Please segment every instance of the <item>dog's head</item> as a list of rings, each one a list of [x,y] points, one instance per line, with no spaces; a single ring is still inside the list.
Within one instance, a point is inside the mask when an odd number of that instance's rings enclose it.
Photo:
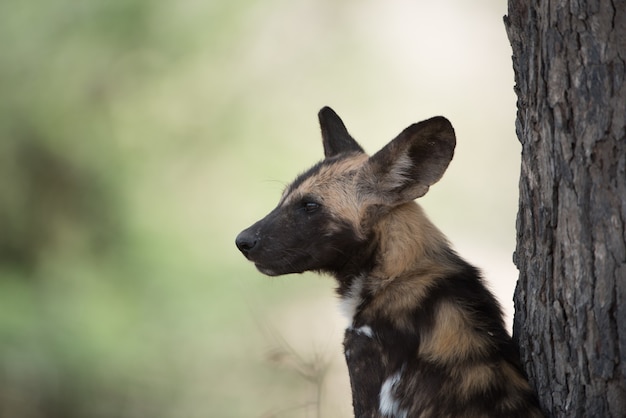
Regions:
[[[236,239],[237,248],[266,275],[279,275],[313,270],[335,273],[366,263],[373,250],[373,226],[384,216],[396,207],[422,196],[428,191],[429,187],[441,178],[453,156],[455,144],[454,131],[449,121],[442,117],[436,117],[411,125],[377,153],[369,157],[352,137],[339,117],[331,108],[325,107],[319,113],[325,158],[300,176],[286,188],[276,208],[265,217],[239,234]]]

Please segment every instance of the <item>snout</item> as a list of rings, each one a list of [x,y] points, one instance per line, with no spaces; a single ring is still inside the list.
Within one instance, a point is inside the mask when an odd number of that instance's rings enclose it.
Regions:
[[[258,240],[258,235],[249,229],[248,229],[241,232],[236,238],[235,242],[237,247],[242,253],[248,259],[252,250],[257,246]]]

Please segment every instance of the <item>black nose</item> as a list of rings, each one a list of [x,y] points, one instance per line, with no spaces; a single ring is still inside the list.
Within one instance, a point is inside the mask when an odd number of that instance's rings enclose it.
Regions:
[[[242,252],[244,256],[248,257],[251,250],[257,245],[258,239],[255,234],[252,233],[247,230],[245,230],[238,235],[236,239],[236,245],[238,249]]]

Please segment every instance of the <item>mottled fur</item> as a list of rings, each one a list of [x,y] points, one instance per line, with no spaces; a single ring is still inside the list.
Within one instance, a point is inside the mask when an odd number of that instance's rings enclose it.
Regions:
[[[455,137],[452,125],[444,118],[438,117],[412,125],[375,155],[370,158],[349,134],[340,118],[328,107],[320,110],[325,159],[300,176],[285,190],[276,209],[237,237],[237,246],[264,274],[277,275],[311,270],[329,273],[336,278],[342,309],[351,322],[345,333],[344,348],[352,385],[354,410],[356,417],[541,417],[537,401],[520,367],[516,348],[505,329],[499,304],[484,285],[478,271],[458,256],[451,248],[443,234],[430,222],[414,199],[422,196],[443,174],[453,156]]]

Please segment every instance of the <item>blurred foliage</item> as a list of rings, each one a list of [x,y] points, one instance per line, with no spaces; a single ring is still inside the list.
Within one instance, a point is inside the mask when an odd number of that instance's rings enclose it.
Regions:
[[[258,403],[251,397],[249,406],[238,401],[233,391],[260,385],[264,368],[247,363],[236,366],[247,345],[240,335],[252,335],[244,319],[250,314],[244,303],[229,299],[229,285],[212,278],[233,276],[226,263],[205,259],[211,245],[198,249],[185,243],[174,218],[181,215],[173,193],[182,188],[167,178],[183,166],[205,163],[219,144],[198,145],[205,132],[192,133],[193,128],[179,128],[177,112],[159,92],[170,89],[173,75],[194,58],[199,50],[217,56],[231,44],[226,29],[232,31],[234,11],[243,6],[235,2],[181,3],[140,0],[33,1],[1,1],[0,7],[0,116],[0,418],[239,416],[248,414]],[[207,117],[202,128],[226,133],[232,120]],[[206,89],[221,89],[219,77]],[[240,375],[250,375],[249,383],[239,384]],[[187,139],[171,140],[183,132]],[[240,366],[246,373],[232,374]]]
[[[111,130],[108,109],[114,100],[123,100],[127,88],[141,77],[133,65],[119,63],[150,42],[150,3],[138,1],[36,2],[9,1],[0,4],[0,40],[5,47],[0,59],[0,250],[0,417],[52,417],[121,416],[132,395],[125,380],[135,375],[124,371],[138,368],[119,357],[134,343],[120,339],[123,326],[130,326],[128,295],[111,283],[112,255],[110,250],[124,251],[127,230],[123,205],[123,167]],[[158,408],[156,396],[151,396],[148,408]]]

